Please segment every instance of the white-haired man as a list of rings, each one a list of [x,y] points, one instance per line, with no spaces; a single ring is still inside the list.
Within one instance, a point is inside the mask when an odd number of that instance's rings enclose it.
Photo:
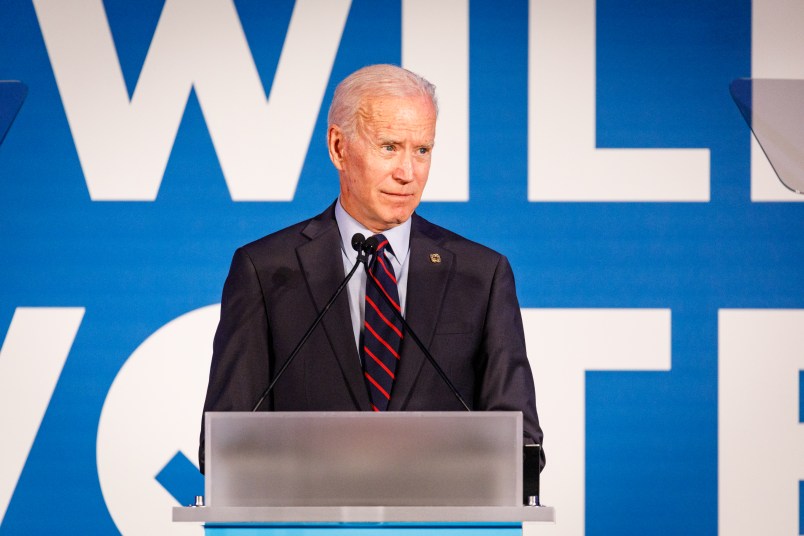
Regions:
[[[398,309],[473,410],[522,410],[526,442],[543,443],[536,409],[533,381],[526,354],[522,324],[511,268],[504,256],[424,220],[414,213],[427,181],[436,133],[437,103],[434,86],[415,73],[390,65],[374,65],[356,71],[337,86],[329,114],[328,145],[330,157],[339,174],[340,194],[336,202],[319,215],[237,249],[225,284],[204,411],[249,411],[357,259],[351,241],[355,233],[379,237],[381,245],[370,275],[380,283],[379,288],[370,283],[364,270],[359,271],[259,409],[283,411],[461,411],[463,407],[395,318],[390,306]],[[204,469],[204,436],[202,423],[200,462]],[[374,295],[381,286],[386,297]]]

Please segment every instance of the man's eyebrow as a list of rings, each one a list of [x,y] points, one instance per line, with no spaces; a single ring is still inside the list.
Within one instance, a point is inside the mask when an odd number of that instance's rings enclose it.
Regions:
[[[381,138],[377,141],[378,146],[395,145],[401,145],[402,142],[389,138]],[[431,148],[434,146],[434,141],[427,141],[420,144],[416,144],[416,147],[420,147]]]

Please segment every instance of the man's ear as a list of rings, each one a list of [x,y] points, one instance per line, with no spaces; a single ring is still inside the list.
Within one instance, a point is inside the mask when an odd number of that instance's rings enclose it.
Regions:
[[[343,171],[344,154],[346,142],[344,132],[336,125],[331,125],[328,131],[327,139],[329,155],[332,162],[338,171]]]

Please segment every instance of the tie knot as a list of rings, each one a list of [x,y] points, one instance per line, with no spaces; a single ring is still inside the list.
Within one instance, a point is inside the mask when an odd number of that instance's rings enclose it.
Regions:
[[[391,247],[389,242],[386,237],[382,234],[377,234],[373,236],[378,240],[377,250],[376,251],[378,255],[386,250],[393,254],[393,250]]]

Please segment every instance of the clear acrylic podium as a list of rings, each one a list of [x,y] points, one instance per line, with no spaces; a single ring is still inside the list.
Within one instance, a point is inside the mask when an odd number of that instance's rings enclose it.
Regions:
[[[255,413],[208,413],[206,417],[206,459],[205,506],[173,508],[173,522],[203,522],[207,536],[341,536],[349,533],[364,536],[449,536],[461,534],[481,536],[522,534],[522,522],[554,523],[556,514],[551,507],[522,506],[522,415],[518,412],[400,412],[378,414],[361,412]]]

